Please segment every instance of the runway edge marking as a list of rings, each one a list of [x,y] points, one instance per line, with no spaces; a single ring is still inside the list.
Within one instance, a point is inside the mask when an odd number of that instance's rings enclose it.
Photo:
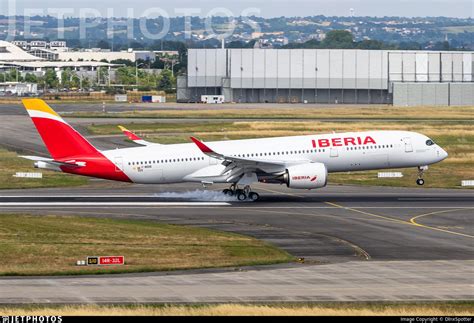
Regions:
[[[32,207],[36,206],[40,207],[49,206],[81,206],[79,207],[86,206],[229,206],[232,204],[225,202],[0,202],[0,207]]]

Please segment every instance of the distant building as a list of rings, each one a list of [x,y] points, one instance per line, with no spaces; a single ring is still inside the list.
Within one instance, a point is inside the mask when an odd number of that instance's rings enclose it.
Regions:
[[[28,53],[39,58],[44,59],[50,61],[55,61],[59,60],[59,53],[53,50],[51,50],[44,48],[33,48],[29,50]]]
[[[86,77],[92,79],[97,77],[97,70],[100,68],[106,68],[111,70],[122,65],[113,64],[97,61],[58,61],[58,53],[42,47],[42,43],[34,43],[34,45],[40,45],[40,47],[34,49],[30,49],[30,53],[11,43],[0,40],[0,73],[14,69],[16,69],[21,76],[30,73],[39,76],[43,76],[47,70],[54,70],[60,80],[63,71],[67,69],[73,70],[81,77]]]
[[[49,49],[55,51],[66,51],[68,50],[67,43],[64,41],[53,41],[49,42],[43,41],[13,41],[12,44],[19,47],[25,51],[29,51],[33,49]]]
[[[18,96],[37,95],[38,93],[38,89],[37,84],[31,83],[6,82],[4,83],[0,83],[0,96]]]
[[[405,106],[416,105],[474,105],[474,52],[360,50],[322,49],[188,49],[188,76],[178,78],[178,100],[182,102],[198,102],[202,95],[224,95],[226,102],[296,103],[351,104],[392,104]]]
[[[138,51],[130,49],[127,51],[122,51],[116,52],[105,50],[95,49],[93,50],[71,51],[63,52],[59,52],[59,60],[64,61],[101,61],[105,60],[111,62],[117,60],[129,60],[133,62],[140,60],[154,62],[156,59],[156,53],[152,51]]]
[[[37,57],[26,52],[26,51],[19,47],[11,43],[4,41],[0,41],[0,64],[4,62],[15,61],[36,61],[41,59]]]
[[[164,50],[162,51],[154,51],[156,57],[167,57],[165,56],[172,57],[179,56],[179,51]]]

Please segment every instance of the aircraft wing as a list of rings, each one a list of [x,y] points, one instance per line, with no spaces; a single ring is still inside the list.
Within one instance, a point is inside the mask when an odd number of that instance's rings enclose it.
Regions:
[[[139,145],[146,146],[156,145],[160,145],[161,144],[153,143],[149,142],[144,140],[138,136],[134,133],[122,126],[118,126],[121,131],[128,137],[128,139]]]
[[[213,150],[201,141],[193,137],[190,138],[205,155],[221,160],[225,168],[220,175],[228,174],[227,181],[229,182],[233,182],[240,178],[247,173],[260,173],[271,174],[276,176],[284,174],[289,164],[300,164],[309,162],[309,160],[292,161],[274,160],[264,160],[256,158],[252,158],[238,157],[221,154]]]

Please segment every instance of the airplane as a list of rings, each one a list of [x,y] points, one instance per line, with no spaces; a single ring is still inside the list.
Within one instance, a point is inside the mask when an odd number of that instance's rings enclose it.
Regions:
[[[124,127],[119,125],[118,128],[126,135],[128,139],[138,145],[146,146],[157,145],[161,145],[158,143],[153,143],[146,141],[138,136],[134,133]]]
[[[429,165],[440,162],[448,157],[448,153],[431,139],[422,134],[405,131],[370,131],[253,139],[209,142],[205,143],[191,136],[192,143],[162,145],[154,144],[137,147],[108,150],[99,150],[61,118],[56,112],[40,99],[24,99],[23,103],[52,158],[47,158],[32,156],[21,156],[35,162],[36,168],[117,181],[145,184],[162,184],[192,182],[208,185],[225,183],[231,186],[222,192],[229,196],[234,196],[241,201],[247,200],[256,201],[261,197],[250,188],[253,183],[283,184],[292,189],[317,189],[327,186],[329,173],[383,169],[418,167],[417,185],[424,185],[423,175]]]

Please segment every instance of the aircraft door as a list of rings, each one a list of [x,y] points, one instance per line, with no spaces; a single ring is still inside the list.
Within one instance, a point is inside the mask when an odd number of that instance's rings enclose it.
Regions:
[[[115,160],[115,171],[118,172],[122,172],[123,168],[123,157],[116,157]]]
[[[340,156],[338,154],[338,148],[334,147],[330,148],[330,157],[336,157]]]
[[[407,138],[403,138],[404,145],[405,147],[405,151],[406,153],[413,152],[413,146],[411,140],[411,138],[409,137],[405,137]]]

